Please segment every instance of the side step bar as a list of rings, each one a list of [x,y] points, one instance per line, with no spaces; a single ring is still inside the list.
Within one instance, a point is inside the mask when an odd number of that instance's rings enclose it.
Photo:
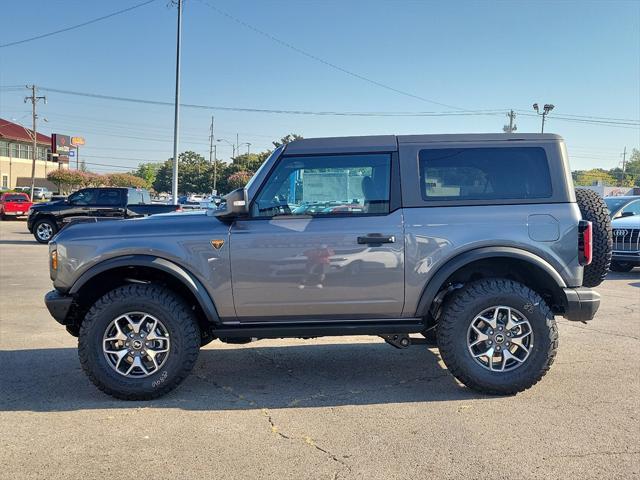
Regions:
[[[219,338],[240,338],[244,337],[259,338],[285,338],[331,336],[360,335],[404,334],[424,332],[425,326],[421,318],[405,319],[373,321],[335,322],[330,323],[316,322],[301,322],[286,324],[274,324],[242,326],[215,328],[212,333]]]

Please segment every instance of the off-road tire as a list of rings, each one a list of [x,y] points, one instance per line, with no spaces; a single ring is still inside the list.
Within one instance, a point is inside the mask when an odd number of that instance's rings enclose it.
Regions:
[[[616,272],[630,272],[634,267],[633,263],[627,262],[622,262],[612,261],[610,266],[610,270]]]
[[[162,396],[174,388],[186,378],[195,364],[199,350],[201,337],[197,321],[188,305],[177,295],[168,289],[153,285],[134,284],[116,288],[99,299],[90,309],[81,325],[78,352],[82,367],[91,380],[100,390],[114,397],[126,400],[148,400]],[[149,313],[162,322],[167,329],[171,340],[171,347],[164,365],[151,375],[140,378],[132,378],[121,375],[109,365],[103,352],[102,341],[106,329],[113,320],[123,314],[132,311]]]
[[[602,197],[596,192],[591,190],[578,188],[575,192],[578,205],[583,219],[592,222],[593,239],[592,242],[593,254],[591,264],[584,267],[583,281],[583,285],[587,287],[595,287],[601,284],[604,280],[608,272],[611,263],[612,247],[612,233],[611,222],[608,208]]]
[[[546,374],[554,360],[558,344],[557,326],[553,314],[540,295],[521,283],[504,279],[484,279],[472,282],[457,290],[446,301],[437,327],[438,345],[442,359],[451,373],[466,386],[481,393],[496,395],[511,395],[525,390],[533,386]],[[533,346],[528,357],[523,364],[513,370],[502,372],[491,371],[478,364],[472,356],[467,345],[467,331],[474,318],[488,308],[501,305],[513,308],[524,314],[530,323],[533,333]]]
[[[35,222],[33,226],[33,233],[35,240],[39,243],[43,244],[47,244],[50,240],[58,231],[57,227],[54,222],[48,219],[43,219]],[[39,238],[38,233],[38,227],[43,224],[46,224],[50,226],[52,231],[51,237],[46,240]]]

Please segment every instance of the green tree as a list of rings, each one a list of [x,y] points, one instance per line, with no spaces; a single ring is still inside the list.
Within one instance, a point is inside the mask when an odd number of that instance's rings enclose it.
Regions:
[[[156,173],[155,179],[152,183],[153,189],[157,192],[171,192],[172,186],[172,174],[173,162],[171,158],[160,165]]]
[[[607,171],[603,169],[592,169],[590,170],[573,172],[574,182],[576,185],[583,186],[588,186],[593,185],[599,182],[608,186],[616,186],[616,179]]]
[[[284,144],[287,144],[295,140],[298,140],[303,139],[303,136],[294,133],[286,135],[287,136],[283,137],[278,141],[272,141],[273,145],[277,148]]]
[[[155,181],[158,171],[161,167],[163,163],[141,163],[136,170],[130,173],[136,176],[143,179],[146,183],[147,187],[152,187]]]
[[[104,180],[104,184],[108,186],[122,187],[146,188],[147,184],[145,180],[139,177],[129,173],[112,173],[103,175]]]
[[[234,173],[228,177],[227,182],[228,187],[230,191],[235,189],[244,187],[248,182],[251,178],[253,174],[251,172],[243,171],[239,171]]]
[[[625,172],[629,176],[631,185],[640,186],[640,150],[635,148],[632,151],[632,152],[626,165]]]

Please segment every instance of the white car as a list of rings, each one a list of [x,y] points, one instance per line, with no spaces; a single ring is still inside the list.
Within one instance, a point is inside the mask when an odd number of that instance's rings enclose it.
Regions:
[[[613,219],[612,222],[612,233],[613,237],[612,260],[610,270],[620,272],[629,272],[635,267],[640,266],[640,215],[631,215]]]

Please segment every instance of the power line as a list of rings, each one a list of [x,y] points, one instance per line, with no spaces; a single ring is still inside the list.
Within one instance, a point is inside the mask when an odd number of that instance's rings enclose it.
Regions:
[[[128,12],[154,2],[157,0],[147,0],[147,1],[100,17],[58,30],[46,33],[20,40],[4,44],[0,44],[0,48],[4,48],[37,40],[55,35],[79,28],[116,16]]]
[[[215,110],[258,113],[290,114],[295,115],[340,116],[375,117],[396,117],[461,116],[484,115],[502,115],[504,111],[499,109],[489,110],[463,111],[449,112],[379,112],[329,111],[292,110],[278,109],[267,109],[219,106],[212,105],[180,103],[181,107],[208,110]],[[128,97],[98,94],[58,89],[46,87],[40,87],[41,90],[54,93],[100,99],[162,106],[173,106],[173,103],[169,102]]]
[[[244,27],[249,29],[262,36],[289,49],[331,68],[371,84],[399,94],[405,96],[456,110],[465,111],[463,108],[433,100],[401,90],[378,81],[369,78],[328,61],[293,45],[236,17],[204,0],[198,0],[204,5],[221,15]]]

